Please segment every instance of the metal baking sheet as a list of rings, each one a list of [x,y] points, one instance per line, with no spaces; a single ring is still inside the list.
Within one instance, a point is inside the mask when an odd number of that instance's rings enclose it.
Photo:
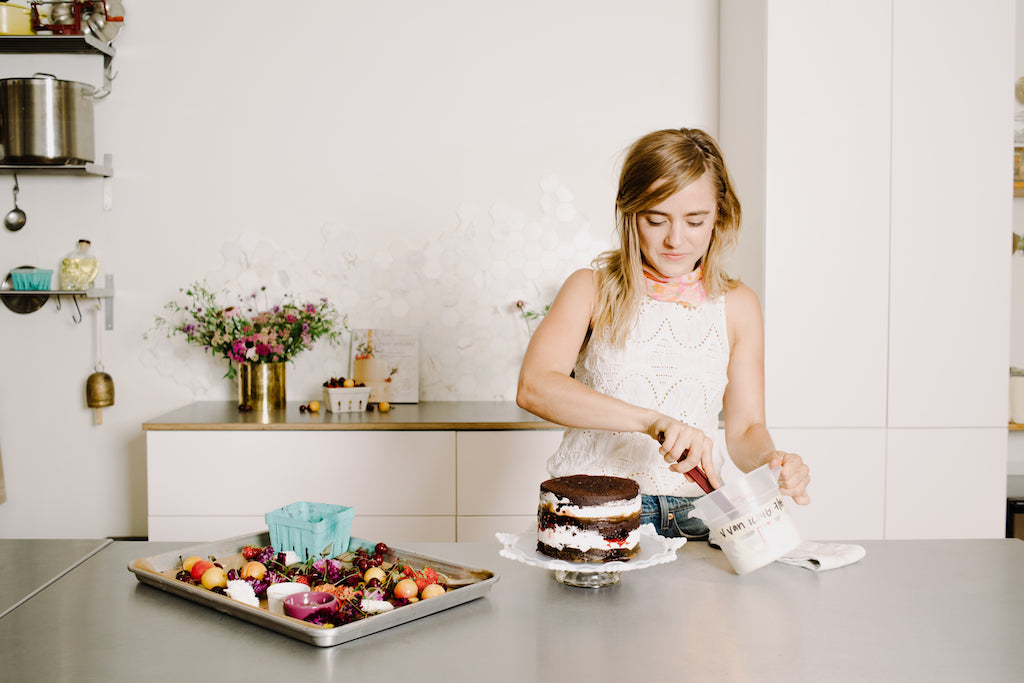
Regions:
[[[194,555],[204,557],[212,555],[217,558],[237,555],[246,544],[270,546],[269,532],[262,532],[184,548],[135,560],[127,568],[143,583],[319,647],[330,647],[430,615],[484,596],[499,579],[498,574],[489,570],[453,564],[449,561],[392,547],[386,558],[390,560],[398,558],[418,569],[428,565],[455,582],[466,583],[439,596],[407,605],[333,628],[322,628],[294,618],[270,613],[265,597],[258,608],[241,603],[218,593],[176,580],[174,575],[181,558]]]

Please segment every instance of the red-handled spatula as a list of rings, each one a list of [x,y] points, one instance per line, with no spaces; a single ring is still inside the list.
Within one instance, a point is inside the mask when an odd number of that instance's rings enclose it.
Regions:
[[[714,489],[710,483],[705,473],[699,464],[687,472],[705,493],[711,493]],[[682,462],[690,452],[687,448],[676,462]],[[659,433],[658,438],[659,443],[663,445],[665,437],[664,433]]]

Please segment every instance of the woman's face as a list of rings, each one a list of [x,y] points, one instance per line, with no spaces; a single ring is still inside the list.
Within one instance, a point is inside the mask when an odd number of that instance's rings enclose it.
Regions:
[[[716,220],[716,197],[709,175],[706,173],[653,208],[638,213],[636,219],[639,241],[645,265],[667,278],[679,277],[692,272],[707,250]]]

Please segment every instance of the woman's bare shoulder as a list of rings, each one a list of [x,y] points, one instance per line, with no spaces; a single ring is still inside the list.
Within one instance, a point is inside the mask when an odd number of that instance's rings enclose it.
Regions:
[[[563,284],[558,297],[571,298],[584,297],[591,300],[596,294],[598,287],[598,280],[596,272],[589,268],[582,268],[570,274]]]
[[[762,318],[761,304],[757,293],[751,288],[740,281],[725,294],[726,315],[730,321],[755,323],[759,325]]]

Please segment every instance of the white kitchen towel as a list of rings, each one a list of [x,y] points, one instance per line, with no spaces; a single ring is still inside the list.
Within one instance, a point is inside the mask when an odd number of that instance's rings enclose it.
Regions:
[[[822,571],[837,568],[857,562],[866,555],[866,550],[862,546],[836,543],[821,543],[806,541],[776,561],[817,571]]]

